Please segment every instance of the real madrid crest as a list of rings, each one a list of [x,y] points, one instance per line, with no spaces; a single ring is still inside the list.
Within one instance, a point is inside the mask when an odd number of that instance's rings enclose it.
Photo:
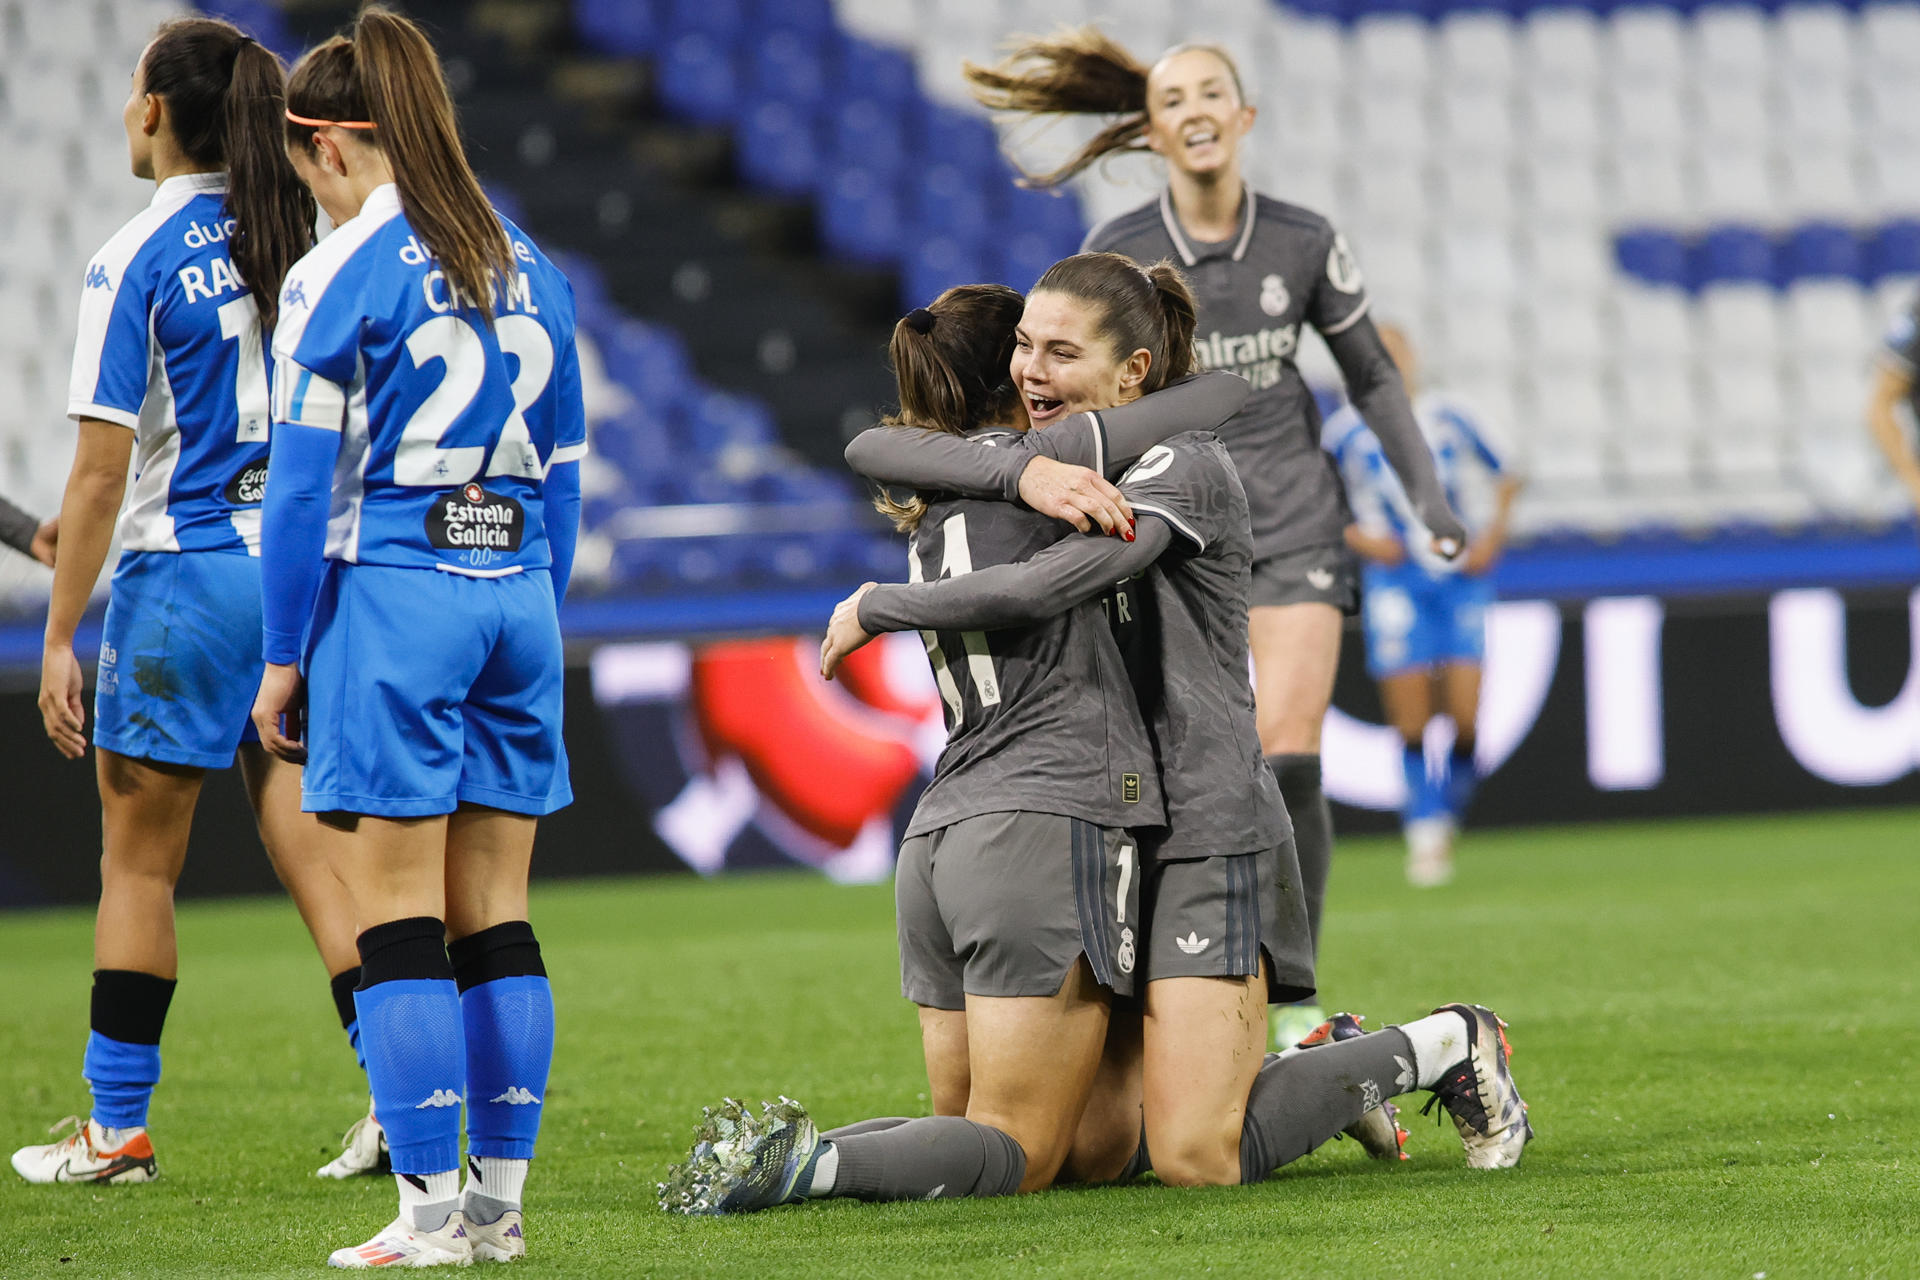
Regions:
[[[1284,314],[1290,306],[1291,299],[1285,280],[1279,273],[1266,275],[1262,280],[1258,304],[1268,316],[1278,317]]]

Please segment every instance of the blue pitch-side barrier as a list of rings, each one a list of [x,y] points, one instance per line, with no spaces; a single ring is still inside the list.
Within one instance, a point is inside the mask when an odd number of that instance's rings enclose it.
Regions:
[[[1850,529],[1783,534],[1764,530],[1725,530],[1696,538],[1668,533],[1629,534],[1608,542],[1570,536],[1541,539],[1510,551],[1495,575],[1501,598],[1577,601],[1601,597],[1647,595],[1674,598],[1753,594],[1811,585],[1850,590],[1912,587],[1920,583],[1920,528],[1908,521],[1873,533]],[[583,595],[569,601],[562,613],[562,630],[571,642],[681,638],[729,634],[818,632],[833,608],[858,582],[852,581],[783,589],[725,589],[649,595]],[[40,659],[42,622],[34,616],[0,624],[0,668],[33,670]],[[76,647],[89,662],[100,639],[97,613],[79,631]]]

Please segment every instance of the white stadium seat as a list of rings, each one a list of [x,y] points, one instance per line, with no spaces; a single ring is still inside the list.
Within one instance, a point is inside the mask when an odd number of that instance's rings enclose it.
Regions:
[[[1689,368],[1694,358],[1697,331],[1693,309],[1686,295],[1679,290],[1630,284],[1615,290],[1612,299],[1613,320],[1619,346],[1630,366],[1637,365]]]
[[[1528,236],[1528,290],[1555,295],[1571,295],[1583,297],[1597,304],[1614,269],[1610,241],[1597,230],[1569,228],[1533,227]]]
[[[1859,19],[1861,48],[1871,66],[1898,74],[1920,72],[1920,8],[1910,3],[1875,3],[1862,6]]]
[[[1445,164],[1466,156],[1507,158],[1515,152],[1514,116],[1508,93],[1502,88],[1486,84],[1450,86],[1440,99],[1440,124],[1436,138],[1436,158]]]
[[[1606,171],[1609,181],[1606,206],[1617,225],[1683,226],[1696,217],[1689,163],[1679,153],[1650,151],[1617,153]]]
[[[1504,90],[1513,80],[1518,56],[1516,52],[1517,38],[1514,24],[1504,16],[1489,10],[1448,13],[1438,24],[1438,53],[1444,83],[1451,85],[1483,85]]]
[[[1767,16],[1755,6],[1713,3],[1696,10],[1693,22],[1693,54],[1701,74],[1707,78],[1763,83],[1771,73],[1774,48]]]
[[[1373,162],[1405,160],[1417,163],[1423,162],[1429,150],[1429,113],[1423,96],[1402,91],[1396,86],[1390,90],[1362,93],[1357,101],[1349,100],[1347,119],[1357,121],[1359,127],[1353,138],[1358,150]]]
[[[1619,374],[1622,403],[1621,435],[1635,439],[1686,434],[1694,430],[1699,420],[1701,408],[1691,369],[1677,366],[1648,365],[1627,365]]]
[[[1417,234],[1432,216],[1432,200],[1422,167],[1416,164],[1388,165],[1355,166],[1350,173],[1350,203],[1343,207],[1349,220],[1379,231],[1403,230]]]
[[[1769,286],[1753,284],[1715,284],[1703,290],[1698,303],[1698,319],[1702,329],[1702,353],[1709,364],[1723,358],[1777,359],[1781,349],[1779,307],[1776,293]]]
[[[1588,87],[1537,83],[1529,95],[1524,114],[1531,146],[1540,149],[1563,149],[1575,152],[1591,150],[1597,146],[1601,133],[1595,93]]]
[[[1550,227],[1569,226],[1586,227],[1595,225],[1603,215],[1599,164],[1594,156],[1532,151],[1523,160],[1523,184],[1536,225]]]
[[[1766,151],[1726,143],[1707,147],[1696,157],[1695,174],[1697,183],[1693,203],[1699,215],[1706,221],[1766,225],[1778,217],[1781,201],[1776,172]]]
[[[1501,231],[1488,228],[1452,231],[1439,238],[1441,272],[1439,283],[1444,296],[1452,298],[1479,298],[1503,302],[1512,300],[1518,291],[1519,273],[1512,239]]]
[[[1396,93],[1423,92],[1432,70],[1428,53],[1428,27],[1422,19],[1409,15],[1363,16],[1354,23],[1350,39],[1356,84],[1373,88],[1390,86]]]
[[[1684,74],[1686,58],[1684,25],[1676,9],[1665,5],[1636,4],[1615,11],[1609,24],[1607,43],[1611,63],[1610,76],[1629,79],[1675,79]]]
[[[1573,7],[1536,8],[1520,22],[1521,61],[1526,73],[1538,83],[1550,83],[1576,87],[1590,86],[1600,78],[1602,52],[1598,24],[1590,10]]]
[[[1523,306],[1519,327],[1527,340],[1528,363],[1543,370],[1594,368],[1611,352],[1613,336],[1602,315],[1597,302],[1591,294],[1530,298]]]
[[[1683,86],[1677,83],[1656,81],[1622,81],[1611,86],[1607,95],[1610,145],[1618,150],[1682,150],[1692,127],[1690,105],[1683,98]]]
[[[1757,147],[1767,145],[1773,134],[1769,95],[1759,83],[1702,81],[1696,84],[1692,105],[1693,117],[1690,131],[1710,148],[1716,149],[1725,144],[1751,144]]]
[[[1785,328],[1783,339],[1791,353],[1799,357],[1802,366],[1860,365],[1878,338],[1866,296],[1850,281],[1815,280],[1798,282],[1787,291],[1784,307]]]
[[[1844,83],[1852,77],[1856,61],[1853,17],[1844,6],[1828,3],[1795,3],[1782,8],[1774,18],[1779,68],[1792,80],[1817,80],[1833,83]]]
[[[1343,31],[1337,22],[1290,15],[1278,27],[1276,49],[1280,84],[1322,89],[1331,94],[1341,94],[1351,82],[1347,44]]]
[[[1505,230],[1514,224],[1517,199],[1512,169],[1505,158],[1456,159],[1440,167],[1436,176],[1438,225],[1443,228],[1495,228]]]

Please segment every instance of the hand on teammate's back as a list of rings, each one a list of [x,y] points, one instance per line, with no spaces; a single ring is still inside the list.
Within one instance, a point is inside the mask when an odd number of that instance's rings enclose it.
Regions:
[[[1120,491],[1097,472],[1082,466],[1068,464],[1040,455],[1028,463],[1019,481],[1019,496],[1025,504],[1040,514],[1072,523],[1081,533],[1089,532],[1095,522],[1104,534],[1117,534],[1131,542],[1133,534],[1133,511]]]
[[[43,652],[43,667],[38,702],[47,734],[57,749],[69,759],[80,759],[85,753],[83,682],[82,670],[69,644],[49,644]]]
[[[271,754],[290,763],[305,764],[306,748],[300,740],[299,724],[304,708],[304,682],[297,666],[270,663],[265,666],[252,714],[252,718],[262,744]]]
[[[868,581],[835,607],[821,650],[821,674],[825,680],[833,680],[838,667],[845,658],[874,638],[861,627],[858,614],[858,605],[865,594],[878,584]]]
[[[1496,539],[1477,539],[1468,548],[1462,563],[1462,571],[1469,576],[1481,576],[1490,572],[1498,562],[1503,549],[1502,543]]]

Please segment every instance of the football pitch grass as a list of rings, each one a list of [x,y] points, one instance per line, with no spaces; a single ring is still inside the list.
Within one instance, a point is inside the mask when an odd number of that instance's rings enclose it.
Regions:
[[[1539,1136],[1517,1171],[1470,1173],[1451,1128],[1410,1118],[1412,1161],[1389,1168],[1336,1141],[1256,1188],[1063,1190],[1013,1200],[872,1205],[836,1202],[724,1220],[669,1217],[656,1208],[653,1185],[683,1152],[703,1103],[792,1094],[826,1124],[926,1110],[915,1018],[898,996],[889,888],[844,889],[796,875],[541,884],[534,907],[558,1003],[559,1047],[529,1199],[527,1272],[584,1275],[1348,1275],[1885,1276],[1920,1275],[1920,1109],[1912,1086],[1920,1040],[1920,812],[1887,812],[1499,832],[1470,837],[1453,887],[1420,893],[1404,886],[1392,842],[1349,839],[1337,859],[1323,972],[1331,1004],[1395,1022],[1452,999],[1487,1003],[1511,1021],[1515,1069]],[[389,1179],[327,1184],[312,1178],[365,1098],[298,920],[282,900],[188,904],[180,913],[182,967],[151,1124],[163,1176],[155,1185],[96,1189],[28,1186],[0,1172],[0,1276],[319,1274],[331,1248],[360,1242],[393,1215]],[[88,1105],[78,1069],[85,1031],[90,912],[0,913],[0,1115],[7,1148],[39,1140],[46,1123]]]

